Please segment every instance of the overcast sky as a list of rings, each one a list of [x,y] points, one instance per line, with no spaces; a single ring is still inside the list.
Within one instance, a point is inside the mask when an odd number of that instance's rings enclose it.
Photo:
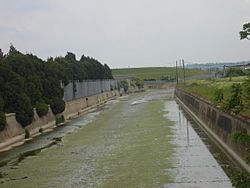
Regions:
[[[44,59],[50,56],[64,56],[67,51],[74,52],[78,58],[83,54],[94,57],[112,67],[173,66],[176,59],[184,58],[187,62],[222,62],[227,61],[250,60],[250,41],[239,41],[239,32],[242,28],[243,23],[250,22],[250,0],[69,0],[0,0],[0,47],[7,53],[11,42],[19,50],[25,53],[32,53]]]

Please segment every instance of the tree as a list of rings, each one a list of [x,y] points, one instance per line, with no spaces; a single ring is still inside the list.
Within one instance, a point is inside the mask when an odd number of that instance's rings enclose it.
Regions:
[[[243,25],[243,29],[244,30],[240,31],[240,38],[241,40],[246,39],[250,40],[249,35],[250,37],[250,22]]]

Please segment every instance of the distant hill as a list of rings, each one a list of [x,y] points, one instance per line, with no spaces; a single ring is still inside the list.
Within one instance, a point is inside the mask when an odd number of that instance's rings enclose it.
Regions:
[[[157,79],[155,80],[164,79],[171,79],[175,78],[176,74],[176,70],[175,67],[149,67],[145,68],[128,68],[116,69],[112,69],[112,71],[113,77],[117,79],[121,78],[135,78],[133,77],[140,78],[146,80]],[[188,77],[196,75],[200,75],[209,74],[207,71],[194,69],[186,69],[186,76]],[[183,72],[183,71],[180,67],[178,70],[182,78]]]

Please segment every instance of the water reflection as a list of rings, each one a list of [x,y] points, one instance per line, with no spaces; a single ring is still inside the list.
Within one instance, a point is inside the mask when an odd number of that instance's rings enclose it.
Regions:
[[[215,187],[224,188],[228,188],[232,187],[230,180],[221,167],[210,152],[192,126],[195,122],[190,122],[185,116],[180,108],[175,101],[167,101],[165,105],[165,110],[168,112],[166,116],[169,119],[174,122],[173,129],[175,133],[175,136],[172,142],[177,145],[175,154],[173,159],[174,163],[174,168],[168,169],[167,172],[173,174],[174,179],[174,183],[163,185],[167,188],[192,187],[199,187],[206,188]]]

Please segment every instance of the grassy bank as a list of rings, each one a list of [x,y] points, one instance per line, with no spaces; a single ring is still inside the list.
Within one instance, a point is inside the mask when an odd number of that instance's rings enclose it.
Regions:
[[[242,76],[240,77],[225,78],[217,79],[197,80],[193,80],[187,81],[185,85],[183,83],[179,84],[178,88],[182,89],[188,92],[201,97],[206,100],[211,102],[219,107],[221,107],[227,103],[230,99],[232,95],[232,86],[235,84],[240,84],[242,87],[242,97],[243,95],[242,101],[244,105],[245,103],[245,109],[240,112],[240,115],[250,117],[250,107],[246,106],[246,101],[244,101],[244,95],[248,95],[244,92],[244,83],[247,79],[247,76]],[[216,99],[216,91],[217,93],[219,89],[222,94],[223,92],[223,99],[220,104],[217,104]]]

